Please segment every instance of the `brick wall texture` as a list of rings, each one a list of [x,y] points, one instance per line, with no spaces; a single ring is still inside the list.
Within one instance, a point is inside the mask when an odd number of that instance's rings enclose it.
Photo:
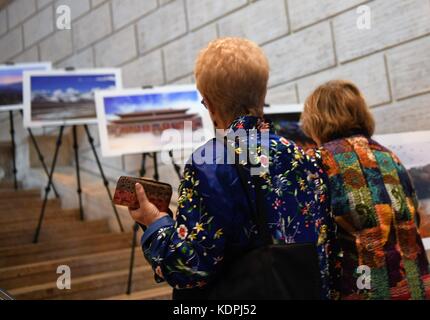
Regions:
[[[191,0],[14,0],[0,11],[0,61],[52,61],[56,67],[73,66],[77,68],[100,67],[122,67],[124,86],[133,87],[155,84],[189,83],[193,81],[192,74],[194,59],[199,49],[212,39],[224,36],[242,36],[252,39],[262,46],[269,58],[271,69],[267,102],[275,104],[300,103],[320,82],[337,78],[351,79],[362,89],[377,119],[377,133],[384,133],[430,129],[430,0],[424,0]],[[69,5],[72,13],[72,30],[57,30],[55,22],[57,5]],[[105,159],[105,165],[124,170],[135,170],[141,162],[138,157],[126,157],[121,159]],[[359,16],[356,8],[366,4],[371,10],[371,30],[359,30],[356,23]]]

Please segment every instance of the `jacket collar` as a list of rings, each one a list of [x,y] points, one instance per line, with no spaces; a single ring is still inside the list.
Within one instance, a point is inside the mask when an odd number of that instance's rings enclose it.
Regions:
[[[233,131],[233,132],[239,129],[252,130],[250,129],[264,130],[268,130],[272,131],[272,124],[262,118],[257,117],[248,115],[244,116],[241,116],[235,119],[230,125],[227,130],[227,133]]]

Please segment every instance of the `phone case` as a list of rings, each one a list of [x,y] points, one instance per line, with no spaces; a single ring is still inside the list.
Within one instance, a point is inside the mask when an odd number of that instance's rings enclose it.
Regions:
[[[131,210],[135,210],[139,208],[139,203],[136,195],[135,184],[140,183],[144,188],[149,201],[155,205],[161,212],[168,212],[172,193],[172,189],[171,185],[153,180],[144,178],[138,178],[125,176],[121,176],[118,180],[113,200],[115,204],[129,207]]]

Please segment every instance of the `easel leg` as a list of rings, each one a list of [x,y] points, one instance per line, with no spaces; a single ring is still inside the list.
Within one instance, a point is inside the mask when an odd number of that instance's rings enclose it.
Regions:
[[[131,294],[132,288],[132,283],[134,264],[136,244],[137,238],[137,233],[139,226],[137,223],[134,223],[133,230],[133,234],[131,251],[130,260],[129,271],[127,287],[126,294]],[[148,155],[147,153],[143,153],[142,155],[141,168],[139,173],[141,177],[144,177],[146,173],[146,159]]]
[[[131,253],[130,260],[129,271],[127,288],[126,294],[131,294],[132,288],[132,281],[134,265],[135,252],[137,239],[137,233],[139,226],[137,223],[134,223],[133,230],[133,235]]]
[[[143,153],[142,156],[141,164],[141,168],[139,173],[141,177],[144,177],[146,173],[146,161],[147,153]]]
[[[43,169],[47,177],[49,177],[49,173],[42,154],[35,138],[30,128],[27,129],[27,130],[33,144],[38,155],[39,160],[41,163]],[[56,198],[59,198],[59,195],[57,191],[53,182],[52,182],[51,186],[52,186]]]
[[[12,146],[12,161],[13,167],[14,185],[14,189],[17,190],[18,188],[17,176],[16,161],[16,150],[15,135],[14,124],[13,111],[9,111],[10,129],[11,140]]]
[[[177,164],[176,163],[173,156],[173,150],[170,150],[169,153],[170,159],[171,157],[173,167],[180,181],[182,178],[182,176],[180,172],[180,166]]]
[[[117,220],[118,224],[120,228],[121,232],[125,232],[123,227],[116,208],[112,200],[112,196],[111,192],[109,188],[109,183],[105,175],[100,161],[95,148],[94,144],[94,140],[91,135],[90,133],[87,125],[84,125],[85,131],[90,145],[92,150],[99,169],[103,182],[108,194],[111,204]]]
[[[79,159],[78,151],[77,132],[77,128],[75,124],[73,127],[73,145],[75,156],[76,173],[77,179],[77,191],[79,202],[80,219],[84,221],[84,214],[82,200],[82,194],[80,174]]]
[[[154,172],[154,180],[158,181],[159,179],[158,164],[157,157],[157,153],[155,152],[153,152],[152,158],[153,156]]]
[[[29,135],[35,149],[37,153],[39,161],[40,161],[43,169],[47,177],[49,177],[49,173],[42,154],[37,142],[31,129],[27,127],[27,131]],[[53,182],[52,183],[51,185],[52,187],[56,198],[59,198],[59,194],[57,191],[55,186]],[[23,117],[23,112],[24,111],[20,110],[21,117]]]
[[[34,238],[33,243],[37,243],[38,241],[39,236],[44,216],[49,194],[51,188],[53,175],[55,168],[59,151],[62,142],[62,138],[64,129],[64,126],[62,126],[61,125],[59,134],[57,140],[56,147],[52,164],[51,170],[48,177],[48,181],[47,185],[45,189],[45,193],[43,202],[39,219],[37,227]]]

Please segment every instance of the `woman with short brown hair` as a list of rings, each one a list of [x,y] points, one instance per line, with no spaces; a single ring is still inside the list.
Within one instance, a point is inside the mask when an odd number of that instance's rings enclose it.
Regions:
[[[430,273],[426,254],[417,227],[417,200],[413,186],[405,168],[395,154],[370,138],[374,134],[375,123],[363,96],[357,87],[349,81],[336,80],[325,83],[316,89],[306,100],[302,117],[303,130],[321,146],[316,154],[320,156],[323,168],[329,176],[329,189],[331,197],[331,205],[337,228],[337,238],[332,249],[332,264],[336,270],[331,274],[335,277],[334,286],[338,293],[334,298],[351,299],[430,299]]]

